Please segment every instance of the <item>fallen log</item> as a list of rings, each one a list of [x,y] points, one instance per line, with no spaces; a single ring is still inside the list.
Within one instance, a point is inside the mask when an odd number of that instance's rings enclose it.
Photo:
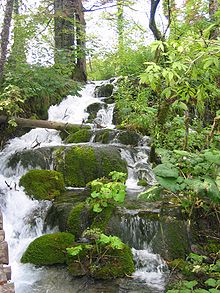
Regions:
[[[70,130],[71,128],[78,127],[88,127],[88,125],[81,123],[83,124],[75,124],[59,122],[43,120],[26,119],[26,118],[15,117],[13,119],[16,123],[18,127],[25,128],[43,128],[59,130]],[[8,117],[4,115],[0,115],[0,123],[4,123],[7,122],[8,118]]]

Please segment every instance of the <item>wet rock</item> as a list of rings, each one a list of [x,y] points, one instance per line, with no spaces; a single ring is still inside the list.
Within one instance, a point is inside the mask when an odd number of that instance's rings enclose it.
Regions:
[[[80,130],[74,133],[69,135],[66,139],[65,142],[68,143],[78,143],[89,142],[92,136],[92,134],[91,130],[87,129],[80,129]]]
[[[95,88],[97,89],[95,90],[97,98],[98,97],[110,97],[112,95],[114,87],[114,85],[110,83],[106,84],[104,84]]]
[[[17,169],[15,168],[19,165],[26,169],[26,168],[33,169],[37,168],[44,169],[50,169],[51,161],[52,163],[51,149],[49,148],[38,148],[40,149],[25,150],[21,152],[18,152],[12,155],[9,160],[7,164],[7,168]]]
[[[6,241],[1,241],[0,244],[0,264],[8,264],[9,262],[8,249],[8,245]]]
[[[103,108],[104,104],[102,103],[94,103],[90,105],[89,105],[86,110],[86,112],[90,113],[89,114],[88,121],[92,122],[92,120],[96,118],[98,111]]]
[[[148,207],[144,208],[140,206],[140,209],[135,210],[119,209],[113,215],[109,223],[109,230],[123,240],[123,241],[136,249],[141,249],[152,248],[154,253],[158,253],[165,259],[170,260],[181,257],[184,258],[190,251],[189,239],[187,231],[187,223],[181,216],[180,208],[173,207],[172,214],[165,214],[169,211],[164,212],[161,208],[153,208]]]

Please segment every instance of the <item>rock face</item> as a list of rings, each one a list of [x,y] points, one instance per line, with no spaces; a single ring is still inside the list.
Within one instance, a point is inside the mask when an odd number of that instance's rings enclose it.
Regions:
[[[113,233],[119,237],[130,246],[136,249],[142,249],[148,247],[152,248],[154,253],[159,253],[163,259],[172,260],[176,258],[184,258],[190,251],[190,245],[187,230],[187,223],[182,217],[179,209],[174,207],[169,209],[157,208],[151,207],[137,208],[138,203],[135,201],[136,209],[137,207],[136,214],[134,209],[130,210],[118,209],[112,217],[109,223],[109,227],[110,233]]]
[[[64,182],[63,175],[60,173],[56,171],[52,170],[31,170],[26,173],[26,174],[22,176],[20,180],[19,185],[24,187],[27,194],[32,197],[39,200],[51,200],[56,197],[60,195],[63,190],[64,192]]]
[[[110,146],[94,146],[79,145],[75,146],[67,147],[62,147],[54,153],[55,161],[55,169],[63,174],[65,183],[68,186],[81,187],[86,186],[87,183],[95,179],[100,177],[107,176],[112,171],[117,171],[127,173],[126,162],[121,159],[120,153],[116,147]]]
[[[8,250],[8,245],[6,241],[5,240],[5,233],[3,229],[3,217],[1,211],[0,212],[0,292],[9,293],[14,293],[14,284],[12,283],[8,283],[9,280],[10,282],[11,276],[11,267],[4,265],[8,265],[9,261]]]

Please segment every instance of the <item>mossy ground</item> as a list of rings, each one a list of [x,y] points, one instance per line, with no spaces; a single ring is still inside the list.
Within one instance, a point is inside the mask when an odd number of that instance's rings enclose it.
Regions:
[[[36,198],[34,199],[43,200],[50,200],[60,195],[63,190],[65,189],[63,175],[59,172],[51,170],[31,170],[26,173],[26,174],[22,176],[20,180],[19,185],[24,187],[26,193],[30,196]]]
[[[57,233],[44,235],[36,239],[32,242],[29,245],[22,257],[21,260],[22,263],[31,263],[37,265],[43,265],[64,264],[66,261],[66,248],[72,245],[74,241],[74,237],[71,233],[59,232]]]

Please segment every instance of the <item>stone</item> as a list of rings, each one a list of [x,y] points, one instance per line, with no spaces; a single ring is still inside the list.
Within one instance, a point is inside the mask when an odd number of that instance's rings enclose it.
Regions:
[[[0,241],[4,241],[5,239],[5,234],[4,230],[0,230]]]
[[[0,241],[0,263],[3,264],[7,264],[9,263],[8,250],[8,245],[6,241],[2,241],[1,243]]]

